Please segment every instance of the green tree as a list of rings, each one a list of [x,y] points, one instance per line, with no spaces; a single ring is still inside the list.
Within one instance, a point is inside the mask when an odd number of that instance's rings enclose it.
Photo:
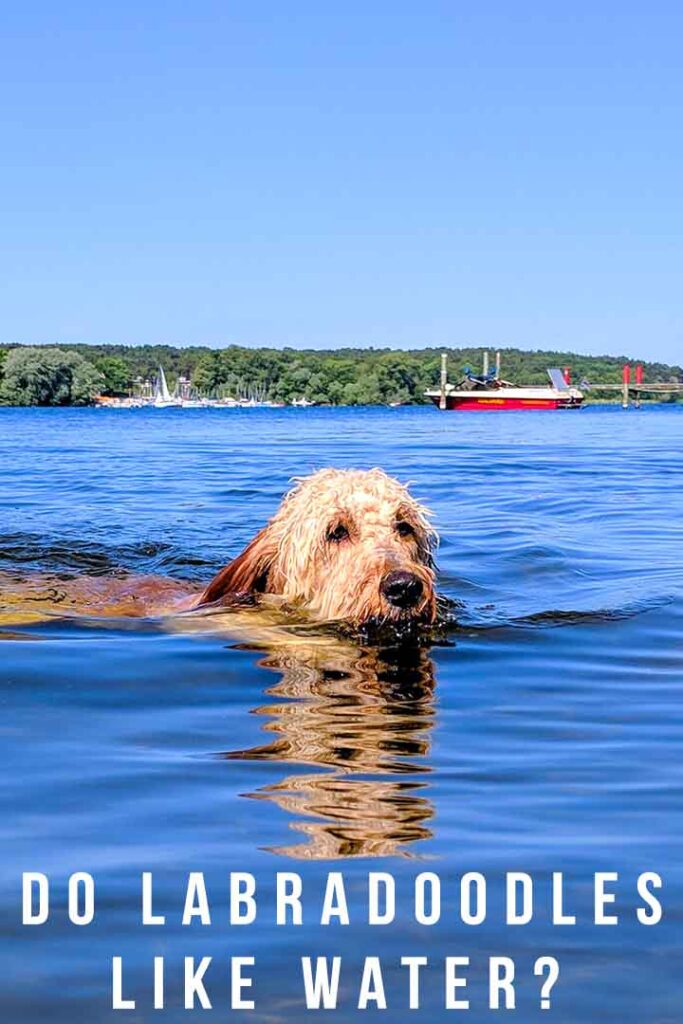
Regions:
[[[96,369],[101,373],[103,379],[101,387],[102,393],[112,395],[125,393],[129,389],[131,382],[131,375],[129,365],[119,356],[104,356],[97,359],[94,364]]]
[[[90,403],[99,390],[103,378],[97,369],[77,352],[52,348],[14,348],[8,354],[5,362],[3,379],[0,389],[0,400],[9,405],[82,405]]]
[[[224,382],[224,378],[219,351],[204,354],[195,367],[192,374],[192,383],[199,393],[210,396],[216,394]]]

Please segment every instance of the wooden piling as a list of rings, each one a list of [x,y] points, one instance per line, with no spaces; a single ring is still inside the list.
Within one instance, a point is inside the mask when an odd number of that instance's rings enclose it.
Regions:
[[[444,351],[441,356],[440,392],[439,408],[445,411],[447,407],[446,400],[447,374],[447,355]]]

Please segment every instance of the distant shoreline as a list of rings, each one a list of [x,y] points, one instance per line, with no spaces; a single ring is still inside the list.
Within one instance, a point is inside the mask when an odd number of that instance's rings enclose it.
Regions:
[[[77,344],[32,347],[19,345],[0,346],[0,404],[14,406],[66,406],[91,404],[97,395],[112,396],[148,395],[161,371],[170,392],[182,391],[195,400],[210,399],[236,403],[311,404],[318,406],[424,405],[424,392],[438,384],[441,353],[446,351],[452,380],[469,367],[479,371],[485,350],[480,348],[370,349],[301,350],[231,346],[219,350],[202,347],[98,345]],[[641,366],[645,381],[664,383],[683,380],[682,366],[616,356],[591,356],[551,350],[526,351],[512,348],[500,349],[503,378],[525,385],[545,384],[548,367],[569,368],[573,382],[587,381],[596,384],[619,384],[624,363]],[[604,398],[591,398],[587,389],[586,403],[605,402]]]
[[[256,414],[266,412],[291,412],[292,416],[301,415],[302,410],[290,405],[281,404],[266,406],[211,406],[184,408],[156,408],[153,403],[140,406],[123,407],[112,404],[91,403],[64,403],[59,405],[21,404],[0,403],[0,414],[7,411],[33,411],[38,410],[65,411],[79,410],[88,411],[129,413],[133,415],[137,413],[150,411],[169,414],[193,412],[211,413],[220,416],[222,412],[252,412]],[[341,410],[361,412],[370,409],[396,413],[402,410],[414,410],[423,409],[435,413],[439,413],[431,401],[405,403],[399,407],[378,403],[347,405],[334,405],[326,404],[314,405],[302,411],[331,412]],[[583,403],[583,409],[596,407],[622,409],[621,398],[617,396],[610,398],[593,398],[587,394]],[[683,408],[683,398],[676,397],[666,400],[659,398],[641,399],[641,407]],[[505,410],[505,412],[523,412],[526,410]],[[457,419],[465,414],[459,413]]]

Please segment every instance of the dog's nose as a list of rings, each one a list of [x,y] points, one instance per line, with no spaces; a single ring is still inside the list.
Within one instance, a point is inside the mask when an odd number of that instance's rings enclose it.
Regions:
[[[419,577],[409,571],[392,571],[385,576],[381,587],[383,595],[389,603],[399,608],[406,609],[415,606],[422,596],[423,592],[423,584]]]

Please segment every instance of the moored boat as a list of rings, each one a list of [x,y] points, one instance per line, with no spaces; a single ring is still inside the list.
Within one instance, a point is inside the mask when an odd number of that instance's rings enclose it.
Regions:
[[[178,408],[182,407],[182,399],[172,396],[169,391],[163,367],[159,365],[159,374],[156,383],[154,398],[152,404],[155,409],[167,408]]]
[[[519,385],[501,378],[498,369],[489,373],[487,365],[481,375],[474,374],[468,367],[464,372],[464,377],[455,385],[447,381],[444,356],[442,359],[441,383],[439,388],[426,391],[425,394],[440,410],[482,411],[580,409],[584,399],[583,392],[570,384],[568,369],[563,373],[558,367],[547,370],[550,380],[550,385]]]

